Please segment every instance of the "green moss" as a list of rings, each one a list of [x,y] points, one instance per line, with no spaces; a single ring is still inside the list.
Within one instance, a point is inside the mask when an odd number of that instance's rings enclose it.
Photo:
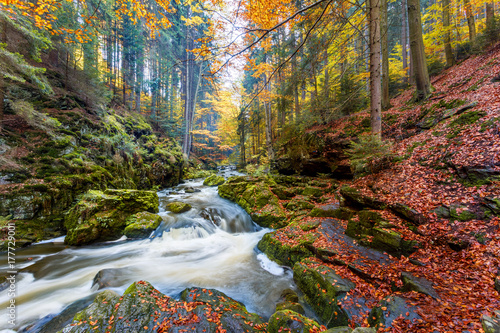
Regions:
[[[348,280],[343,279],[332,269],[326,266],[315,266],[315,268],[308,267],[307,260],[302,262],[298,262],[293,266],[294,280],[297,285],[304,294],[307,301],[313,309],[322,323],[328,327],[346,326],[350,322],[347,313],[337,305],[337,298],[342,298],[347,292],[355,287],[354,283]]]
[[[300,245],[292,247],[284,244],[274,237],[275,232],[264,235],[257,245],[258,249],[265,253],[270,259],[276,262],[281,265],[285,265],[291,267],[297,262],[298,262],[305,258],[313,256],[313,253],[308,249]]]
[[[294,311],[286,309],[288,310],[280,310],[273,314],[269,320],[269,325],[266,332],[271,333],[287,332],[294,333],[305,333],[320,329],[320,325],[315,321],[300,314]]]
[[[189,211],[192,207],[190,204],[176,201],[174,202],[172,202],[167,205],[167,208],[174,213],[179,214]]]
[[[470,125],[474,123],[478,120],[485,116],[486,116],[487,112],[480,110],[476,111],[473,111],[464,113],[454,120],[449,124],[449,127],[453,127],[460,126]]]
[[[224,177],[213,174],[214,175],[211,175],[204,180],[203,185],[208,186],[217,186],[223,184],[225,181]]]

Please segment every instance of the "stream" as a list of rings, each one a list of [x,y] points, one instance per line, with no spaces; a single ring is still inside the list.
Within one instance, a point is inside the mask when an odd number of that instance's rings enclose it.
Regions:
[[[193,286],[218,289],[234,299],[243,302],[249,311],[257,313],[267,318],[274,312],[275,305],[282,291],[287,288],[295,288],[291,273],[274,263],[256,249],[257,242],[269,231],[254,224],[248,214],[235,204],[218,196],[217,187],[207,187],[202,184],[203,180],[192,180],[173,188],[158,192],[160,200],[160,215],[164,221],[148,240],[121,240],[81,247],[64,246],[64,237],[38,243],[30,247],[16,251],[16,267],[19,272],[16,278],[16,326],[12,329],[19,330],[28,324],[58,314],[68,305],[97,293],[97,286],[92,286],[94,278],[99,271],[107,268],[113,277],[108,288],[122,294],[133,281],[146,280],[162,293],[175,298],[186,288]],[[16,332],[9,329],[7,308],[9,304],[8,289],[0,292],[0,332]],[[171,201],[181,201],[191,204],[193,208],[189,211],[178,215],[165,210],[167,205]],[[7,271],[7,255],[3,252],[0,256],[0,273]],[[225,177],[236,174],[234,171],[226,170],[220,173]]]

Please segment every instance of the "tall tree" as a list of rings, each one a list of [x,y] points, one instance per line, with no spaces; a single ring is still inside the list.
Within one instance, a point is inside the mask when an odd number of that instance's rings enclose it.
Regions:
[[[451,67],[454,63],[454,58],[452,49],[451,44],[450,19],[450,0],[442,0],[442,11],[443,21],[444,47],[445,51],[446,67]]]
[[[381,2],[380,20],[381,42],[382,66],[382,96],[381,101],[382,109],[386,110],[390,108],[389,87],[389,62],[388,39],[388,15],[387,0],[380,0]]]
[[[380,14],[381,0],[367,0],[367,7],[369,20],[370,64],[370,90],[371,112],[371,122],[372,134],[381,137],[381,85],[380,64],[381,44],[380,37],[381,39],[380,26]]]
[[[474,43],[476,36],[476,32],[475,19],[474,14],[473,14],[471,5],[470,0],[464,0],[464,3],[468,25],[469,37],[469,42]]]
[[[416,100],[421,100],[426,98],[429,96],[431,88],[426,59],[423,40],[422,29],[420,6],[419,0],[407,0],[407,4],[409,27],[409,35],[411,56],[416,85]]]

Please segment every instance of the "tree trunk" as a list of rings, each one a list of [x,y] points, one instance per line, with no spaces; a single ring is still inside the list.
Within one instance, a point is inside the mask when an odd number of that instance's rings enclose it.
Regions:
[[[494,29],[494,3],[492,2],[490,3],[486,3],[486,28],[492,29],[493,27]]]
[[[390,107],[389,88],[389,62],[388,58],[389,54],[388,49],[388,28],[387,5],[387,0],[381,0],[380,23],[381,40],[382,70],[382,96],[381,101],[382,109],[387,111]]]
[[[141,100],[142,84],[144,75],[143,70],[144,72],[144,56],[143,49],[139,48],[137,55],[136,63],[137,69],[136,73],[135,92],[135,109],[137,113],[141,113]]]
[[[444,44],[446,63],[446,67],[451,67],[454,63],[454,59],[453,52],[451,46],[450,20],[450,0],[442,0],[442,9],[444,37]]]
[[[184,130],[182,151],[188,159],[190,145],[190,130],[191,126],[190,122],[191,116],[191,95],[190,97],[191,89],[191,66],[192,62],[191,58],[191,54],[189,51],[189,37],[189,29],[186,25],[186,44],[185,48],[186,52],[185,78],[184,87],[185,108],[184,109],[184,120],[185,126]]]
[[[381,45],[380,20],[380,10],[381,0],[368,0],[369,24],[370,40],[369,38],[370,46],[370,88],[371,110],[371,120],[372,134],[381,137],[381,87],[380,64]]]
[[[271,105],[270,101],[268,101],[264,100],[264,109],[265,123],[266,145],[267,150],[268,154],[268,158],[270,162],[274,160],[275,156],[274,154],[274,150],[272,144],[272,122]],[[269,84],[267,84],[265,89],[270,93],[270,88]],[[265,82],[267,81],[267,77],[264,73],[264,76],[263,81]]]
[[[409,25],[410,47],[411,56],[416,84],[416,100],[418,101],[427,98],[430,93],[430,83],[425,55],[422,32],[421,16],[420,11],[420,4],[419,0],[407,0],[408,16]]]
[[[475,20],[470,2],[470,0],[464,0],[464,3],[466,11],[467,20],[468,24],[469,38],[471,45],[473,45],[476,38],[476,31]]]
[[[293,84],[294,106],[295,120],[296,122],[299,118],[300,114],[300,106],[299,102],[298,85],[297,78],[293,78]],[[297,61],[296,56],[297,58],[298,53],[292,57],[291,62],[291,71],[293,76],[297,75],[296,71],[297,69]],[[292,51],[294,52],[296,48],[295,37],[295,32],[293,31],[292,30],[291,35]]]
[[[404,79],[405,82],[408,82],[408,78],[409,74],[408,71],[408,67],[407,54],[408,56],[407,47],[407,22],[408,24],[406,12],[407,10],[406,0],[402,0],[402,4],[403,8],[402,13],[402,32],[401,36],[402,50],[402,57],[403,67],[405,70],[406,75]]]

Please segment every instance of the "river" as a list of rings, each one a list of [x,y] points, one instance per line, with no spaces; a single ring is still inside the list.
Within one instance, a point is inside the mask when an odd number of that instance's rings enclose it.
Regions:
[[[204,186],[201,180],[192,180],[173,188],[158,192],[160,200],[160,215],[164,221],[148,240],[122,240],[81,247],[71,247],[63,245],[63,237],[39,243],[16,252],[16,267],[20,272],[16,278],[16,327],[11,327],[7,324],[9,299],[7,290],[0,292],[0,326],[1,332],[14,332],[33,322],[56,315],[71,303],[96,294],[98,286],[92,286],[94,278],[100,270],[109,269],[114,275],[109,288],[121,294],[133,281],[146,280],[165,294],[176,298],[183,289],[190,287],[214,288],[245,304],[249,311],[268,317],[274,312],[275,305],[282,291],[287,288],[294,288],[291,272],[277,265],[256,249],[256,245],[263,235],[271,230],[261,228],[253,223],[248,214],[237,205],[219,197],[216,188]],[[191,211],[176,215],[166,210],[167,204],[173,201],[180,201],[192,204]],[[0,272],[8,271],[6,254],[0,254]],[[225,171],[222,175],[229,176],[235,172]]]

